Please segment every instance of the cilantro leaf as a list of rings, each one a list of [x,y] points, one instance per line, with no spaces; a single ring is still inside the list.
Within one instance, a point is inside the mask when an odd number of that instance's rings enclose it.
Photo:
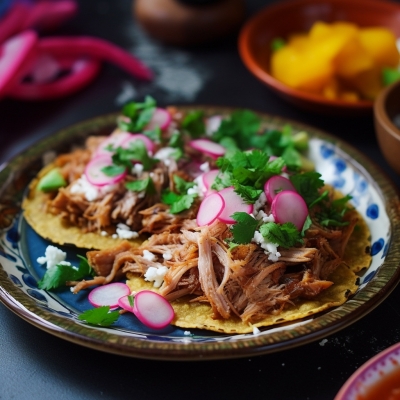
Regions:
[[[148,171],[152,169],[153,167],[159,160],[149,156],[147,149],[142,140],[131,141],[128,148],[119,147],[115,149],[115,153],[113,154],[112,159],[114,165],[128,168],[132,168],[132,161],[140,162],[143,166],[144,170]],[[102,170],[104,171],[107,167]]]
[[[146,96],[146,97],[143,103],[137,102],[130,102],[125,105],[122,110],[122,114],[129,119],[119,119],[118,124],[119,128],[125,131],[132,132],[137,132],[142,130],[150,121],[155,111],[156,107],[156,103],[154,99],[150,96]]]
[[[195,183],[186,181],[182,178],[177,175],[173,175],[173,179],[175,186],[176,191],[181,194],[186,194],[188,190],[189,189],[194,187],[195,185]]]
[[[196,110],[187,113],[184,118],[181,125],[190,135],[195,138],[200,136],[204,134],[206,130],[204,120],[204,112],[200,110]]]
[[[321,173],[312,171],[302,173],[293,175],[290,178],[297,191],[304,199],[308,207],[316,200],[320,197],[319,189],[324,186],[324,182],[321,178]]]
[[[78,256],[81,258],[78,269],[70,265],[58,264],[48,269],[42,279],[38,281],[38,288],[48,290],[56,289],[65,285],[67,281],[76,281],[81,280],[89,275],[93,276],[94,272],[85,258],[81,256]]]
[[[107,327],[111,325],[116,322],[120,315],[118,311],[109,312],[111,307],[107,306],[102,306],[97,308],[88,310],[79,315],[78,318],[79,320],[86,321],[88,324],[98,326]]]
[[[299,232],[294,224],[289,222],[283,224],[279,224],[272,222],[268,222],[260,226],[260,232],[269,242],[274,243],[286,248],[292,247],[298,242],[302,241],[300,232]]]
[[[236,212],[231,216],[237,222],[232,226],[231,230],[233,234],[233,242],[236,244],[246,244],[251,242],[254,236],[255,231],[256,231],[259,224],[259,221],[258,221],[250,215],[244,212]]]
[[[162,202],[166,204],[171,206],[169,211],[173,214],[176,214],[188,209],[191,207],[196,196],[197,195],[180,194],[173,192],[169,190],[165,190],[162,194],[161,198]]]
[[[352,197],[348,195],[341,198],[333,200],[332,202],[326,201],[322,206],[320,211],[316,213],[316,217],[321,225],[324,226],[338,227],[347,226],[350,222],[343,220],[345,213],[350,209],[347,205],[348,202]]]
[[[125,186],[127,189],[136,192],[143,192],[143,191],[147,194],[152,194],[156,193],[156,192],[153,180],[149,177],[142,180],[138,180],[126,183]]]

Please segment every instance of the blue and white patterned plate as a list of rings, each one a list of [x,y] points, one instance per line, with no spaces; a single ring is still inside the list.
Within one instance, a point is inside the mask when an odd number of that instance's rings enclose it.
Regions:
[[[42,141],[13,160],[0,171],[0,300],[14,312],[32,324],[53,334],[73,342],[108,352],[143,358],[185,360],[230,358],[261,354],[281,350],[322,338],[347,326],[370,311],[388,295],[398,282],[400,257],[399,243],[400,227],[399,200],[390,182],[359,152],[342,141],[314,128],[260,113],[266,128],[280,129],[289,122],[294,133],[305,129],[311,136],[309,155],[326,182],[343,192],[351,194],[353,204],[366,220],[372,235],[372,264],[361,274],[359,290],[344,305],[307,319],[264,330],[256,335],[226,335],[200,330],[187,331],[171,326],[160,331],[148,329],[130,315],[122,315],[112,328],[91,327],[77,319],[78,314],[90,307],[84,292],[74,296],[68,289],[49,292],[37,288],[37,282],[45,273],[43,266],[37,263],[37,258],[43,255],[49,242],[36,234],[21,216],[20,205],[25,188],[41,166],[41,156],[46,150],[65,151],[73,144],[80,143],[89,134],[109,133],[115,122],[116,114],[111,114],[77,124],[57,133]],[[64,247],[72,264],[78,265],[77,249],[72,247]],[[210,107],[205,110],[211,115],[229,113],[232,109]],[[181,107],[185,109],[196,107]]]

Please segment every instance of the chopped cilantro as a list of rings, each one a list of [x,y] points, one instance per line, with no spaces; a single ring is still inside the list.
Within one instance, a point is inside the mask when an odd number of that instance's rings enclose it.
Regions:
[[[350,194],[342,198],[334,200],[331,202],[326,202],[321,206],[321,210],[316,213],[316,217],[322,226],[328,226],[333,227],[346,226],[350,222],[342,220],[345,214],[350,208],[346,205],[351,198]]]
[[[321,173],[311,171],[293,175],[290,178],[297,191],[304,199],[308,207],[320,197],[319,189],[324,186],[324,182],[321,178]]]
[[[195,194],[187,194],[187,190],[195,186],[195,182],[188,182],[176,175],[174,175],[173,177],[176,193],[168,189],[163,191],[161,199],[163,203],[171,206],[169,211],[173,214],[176,214],[188,209],[193,205],[194,199],[198,196]]]
[[[151,140],[156,143],[160,143],[161,141],[161,130],[158,126],[151,130],[145,130],[141,133],[143,134],[149,138]]]
[[[204,134],[206,130],[204,120],[204,112],[199,110],[195,110],[187,113],[184,118],[182,122],[182,128],[188,132],[190,136],[196,138]]]
[[[282,38],[278,38],[280,37],[273,39],[271,43],[271,49],[272,51],[276,51],[282,48],[286,45],[286,41]]]
[[[48,269],[42,279],[38,283],[38,288],[46,290],[50,290],[58,288],[65,285],[67,281],[77,281],[82,279],[88,276],[93,276],[94,272],[90,266],[86,258],[78,255],[80,259],[79,267],[77,268],[68,265],[58,264],[55,266]]]
[[[102,306],[97,308],[88,310],[79,315],[78,318],[79,320],[86,321],[88,324],[98,326],[107,327],[111,325],[116,322],[120,315],[118,311],[110,311],[110,306]]]
[[[232,217],[237,223],[232,226],[231,230],[233,234],[233,242],[236,244],[246,244],[251,242],[254,236],[255,231],[256,231],[259,224],[259,221],[258,221],[250,215],[244,212],[235,212]]]
[[[123,108],[122,113],[125,117],[128,117],[128,120],[122,119],[124,118],[118,120],[118,124],[119,128],[125,131],[131,132],[135,132],[142,131],[145,126],[149,123],[155,111],[156,107],[156,101],[150,96],[146,96],[146,97],[143,103],[135,102],[130,102],[126,104]]]
[[[260,232],[269,242],[274,243],[286,248],[293,247],[297,243],[302,241],[301,234],[293,223],[288,222],[283,224],[278,224],[274,222],[268,222],[260,226]]]
[[[145,191],[146,194],[153,194],[156,192],[153,180],[149,177],[142,180],[138,180],[126,183],[125,186],[127,189],[136,192],[141,192]]]

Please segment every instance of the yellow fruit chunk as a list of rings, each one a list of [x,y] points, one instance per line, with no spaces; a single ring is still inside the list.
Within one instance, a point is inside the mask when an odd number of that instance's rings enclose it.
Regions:
[[[359,36],[362,44],[377,66],[397,67],[399,63],[399,53],[396,44],[396,37],[392,32],[384,28],[376,27],[374,28],[366,28],[360,29]]]
[[[399,65],[399,55],[394,34],[386,28],[377,27],[360,28],[355,24],[344,21],[329,23],[317,21],[307,33],[293,33],[288,39],[286,45],[273,53],[271,57],[271,73],[278,80],[293,88],[320,94],[330,99],[342,99],[348,101],[356,101],[361,98],[374,99],[382,88],[381,72],[383,67],[395,67]]]

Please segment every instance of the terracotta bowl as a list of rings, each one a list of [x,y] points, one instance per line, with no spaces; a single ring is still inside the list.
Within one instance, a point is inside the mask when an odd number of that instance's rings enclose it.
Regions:
[[[273,39],[280,37],[284,38],[295,32],[307,32],[316,21],[324,21],[330,23],[336,21],[343,21],[352,22],[360,26],[383,26],[393,31],[397,37],[400,37],[400,4],[383,0],[328,0],[324,1],[306,0],[286,0],[267,7],[246,22],[241,30],[238,43],[240,56],[245,65],[253,75],[283,98],[300,108],[322,113],[350,115],[372,113],[373,101],[346,102],[341,100],[331,100],[319,95],[309,93],[291,88],[272,77],[269,72],[270,56],[270,46]]]
[[[387,87],[379,94],[374,104],[374,119],[376,134],[380,148],[389,165],[400,175],[400,80]]]
[[[353,374],[346,382],[338,393],[334,400],[361,400],[386,399],[399,398],[395,396],[389,397],[395,389],[400,390],[400,343],[398,343],[379,353],[361,366]]]

